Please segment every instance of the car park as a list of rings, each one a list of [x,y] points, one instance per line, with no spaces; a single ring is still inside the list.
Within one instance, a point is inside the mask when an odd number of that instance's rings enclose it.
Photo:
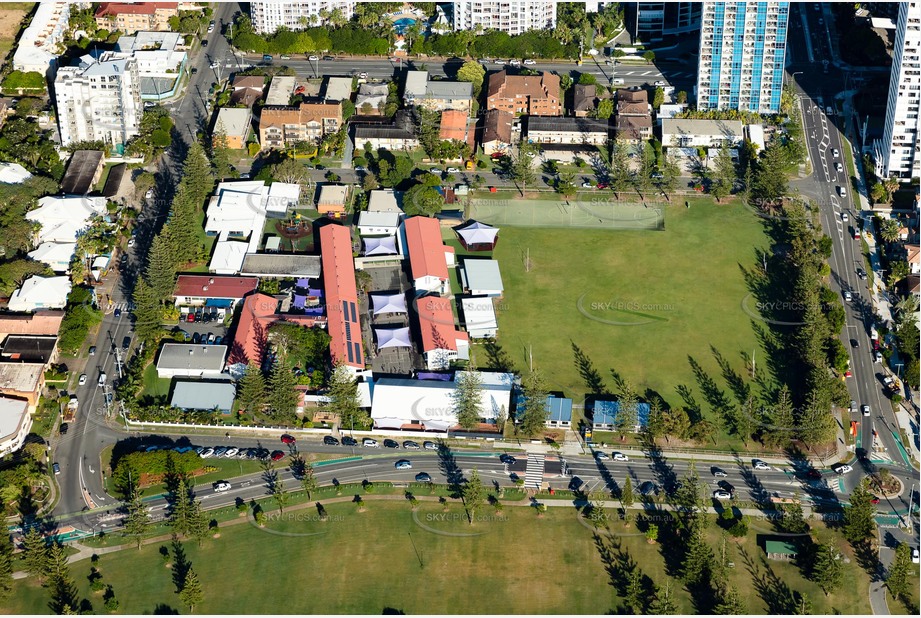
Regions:
[[[712,494],[712,498],[723,500],[732,499],[732,495],[728,492],[724,490],[715,490]]]
[[[61,471],[60,465],[56,462],[54,462],[52,467],[55,475],[59,475]]]
[[[427,450],[438,450],[438,445],[435,443],[431,441],[425,441],[423,444],[423,448]]]
[[[622,453],[618,452],[612,452],[612,456],[613,460],[621,462],[625,462],[629,461],[629,460],[628,456]]]
[[[225,481],[221,481],[214,483],[213,488],[215,492],[222,492],[227,491],[231,489],[231,484]]]
[[[333,436],[324,436],[323,441],[324,445],[336,446],[340,445],[339,444],[339,440],[337,439]]]
[[[349,436],[344,436],[342,439],[342,444],[345,446],[357,446],[358,444],[357,440]]]
[[[283,451],[278,450],[271,452],[271,461],[276,462],[282,459],[285,455]]]
[[[871,409],[869,405],[865,404],[861,405],[861,414],[866,417],[871,415]]]
[[[362,441],[362,446],[372,448],[380,448],[379,444],[376,440],[369,438],[364,438]]]
[[[402,459],[395,462],[395,468],[399,470],[411,469],[413,464],[408,460]]]
[[[596,460],[610,460],[609,456],[605,453],[601,451],[596,451],[594,454]]]
[[[398,449],[399,447],[399,443],[394,440],[390,439],[385,439],[383,442],[383,446],[386,448]]]
[[[408,441],[404,441],[402,445],[404,449],[411,450],[419,450],[420,448],[419,444],[413,441],[407,440]]]
[[[853,470],[851,466],[847,464],[839,464],[832,467],[835,473],[842,475],[850,472]]]
[[[432,482],[432,479],[429,473],[421,472],[415,475],[415,480],[418,482]]]
[[[280,438],[282,443],[286,444],[287,445],[291,445],[295,444],[296,440],[294,437],[289,434],[282,434]]]
[[[729,476],[725,471],[718,467],[711,467],[711,472],[713,476],[719,478],[724,478]]]
[[[764,471],[767,470],[771,470],[771,467],[765,462],[759,459],[752,459],[752,465],[755,470],[760,470]]]
[[[81,374],[78,381],[78,385],[81,386],[85,385],[87,381],[87,375],[84,373],[85,374]]]

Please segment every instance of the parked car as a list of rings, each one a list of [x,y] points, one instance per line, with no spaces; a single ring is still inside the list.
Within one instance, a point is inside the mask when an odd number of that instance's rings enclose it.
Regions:
[[[231,484],[227,482],[223,481],[218,482],[214,483],[213,488],[215,492],[222,492],[227,491],[231,489]]]
[[[380,448],[379,444],[376,440],[369,438],[364,438],[362,441],[362,446],[372,448]]]
[[[854,469],[850,465],[846,464],[838,464],[832,468],[837,474],[842,475],[850,472]]]
[[[867,274],[862,268],[858,267],[856,271],[857,276],[862,280],[866,280],[867,278]]]
[[[423,448],[427,450],[438,450],[438,446],[436,443],[429,441],[425,441],[423,444]]]
[[[282,434],[280,438],[282,443],[286,444],[287,445],[291,445],[295,444],[296,440],[294,437],[288,434]]]
[[[912,551],[911,558],[913,563],[918,564],[921,559],[919,559],[919,549],[917,548],[913,548]]]
[[[54,462],[52,467],[55,475],[59,475],[61,471],[60,465],[56,462]]]
[[[843,173],[844,169],[843,170],[843,166],[840,162],[836,162],[835,165],[836,171],[839,173]]]
[[[448,172],[446,173],[459,173],[460,171],[460,169],[455,167],[448,167],[446,171]]]
[[[204,458],[208,458],[213,456],[215,452],[214,448],[206,448],[200,453],[200,457]]]
[[[84,373],[85,374],[81,374],[78,381],[78,385],[81,386],[85,385],[87,381],[87,375]]]
[[[368,75],[366,72],[360,72],[358,75],[359,79],[367,79]]]
[[[404,441],[402,445],[404,449],[411,450],[419,450],[420,448],[419,444],[413,441],[407,440],[408,441]]]
[[[667,85],[667,84],[665,81],[661,80],[656,80],[653,85],[659,87],[663,87]]]
[[[215,27],[215,21],[211,20],[213,21],[210,21],[208,27],[207,26],[207,31],[208,33],[212,33],[214,31]]]
[[[721,500],[728,499],[732,499],[732,495],[728,492],[724,490],[715,490],[712,494],[712,498]]]
[[[650,481],[645,481],[639,486],[638,490],[641,495],[646,496],[658,495],[659,491],[658,486],[654,482]]]
[[[336,59],[332,56],[327,55],[322,58],[323,61],[333,61]]]
[[[193,323],[195,320],[195,316],[194,312],[190,312],[187,316],[186,321],[189,323]]]
[[[214,456],[219,458],[224,456],[227,452],[229,450],[228,447],[217,447],[214,452]]]
[[[386,448],[390,448],[397,449],[399,448],[399,443],[394,440],[390,439],[385,439],[383,442],[383,446]]]
[[[325,445],[338,446],[340,441],[333,436],[324,436],[323,442]]]
[[[282,459],[285,455],[283,451],[278,450],[271,452],[271,461],[276,462]]]
[[[228,458],[232,458],[236,456],[238,454],[239,450],[238,448],[234,447],[230,447],[226,451],[225,450],[224,457]]]
[[[504,453],[499,456],[500,461],[505,464],[508,465],[514,464],[516,460],[513,456]]]
[[[154,194],[154,189],[152,188],[145,193],[145,199],[149,200],[153,198]]]
[[[832,150],[832,154],[834,158],[838,158],[839,156],[839,151],[837,148],[833,148]]]
[[[197,344],[201,342],[201,334],[196,332],[197,333],[193,333],[192,338],[192,342],[193,344]]]
[[[96,346],[90,346],[89,350],[88,351],[89,356],[93,356],[96,354],[97,348]]]
[[[610,458],[607,454],[601,451],[596,451],[594,454],[596,460],[609,460]]]
[[[60,435],[66,435],[69,429],[69,424],[67,423],[62,423],[59,428],[59,431]]]
[[[344,436],[342,439],[342,444],[345,446],[357,446],[358,444],[357,440],[349,436]]]
[[[122,346],[123,350],[128,350],[130,346],[132,341],[131,336],[125,336],[123,339]]]
[[[532,59],[525,59],[523,62],[524,65],[536,65],[536,61]]]
[[[849,219],[848,213],[844,212],[842,212],[841,215],[841,220],[845,222],[847,222]]]
[[[624,454],[619,452],[612,452],[612,458],[616,461],[625,462],[629,461],[629,457]]]
[[[285,60],[291,60],[290,55],[282,54],[281,56],[280,54],[280,59]]]
[[[395,462],[395,468],[399,470],[411,469],[413,464],[408,460],[402,459]]]
[[[882,363],[883,358],[881,352],[878,350],[874,350],[873,355],[874,364],[875,363]]]
[[[415,475],[415,480],[418,482],[432,482],[432,479],[429,473],[421,472]]]
[[[759,459],[752,459],[752,465],[755,470],[760,470],[764,471],[767,470],[771,470],[771,467],[765,462]]]

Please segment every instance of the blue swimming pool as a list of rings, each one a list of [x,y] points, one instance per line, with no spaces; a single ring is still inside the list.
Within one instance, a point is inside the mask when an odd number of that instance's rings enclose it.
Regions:
[[[393,26],[395,31],[399,34],[403,34],[409,26],[416,24],[416,20],[411,18],[402,18],[393,22]]]

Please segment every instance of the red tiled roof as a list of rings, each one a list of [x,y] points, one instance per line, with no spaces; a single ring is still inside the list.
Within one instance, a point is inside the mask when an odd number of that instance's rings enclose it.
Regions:
[[[0,338],[4,335],[23,335],[42,336],[57,335],[59,331],[65,312],[61,310],[40,310],[31,315],[3,315],[0,319]]]
[[[261,367],[266,346],[268,327],[278,319],[276,312],[278,302],[274,297],[259,293],[248,296],[243,304],[242,309],[236,328],[234,339],[231,346],[229,363],[233,364],[254,362]]]
[[[421,297],[416,301],[416,305],[419,321],[423,352],[429,352],[440,349],[457,351],[457,340],[469,340],[467,333],[457,330],[454,324],[454,316],[452,308],[453,300],[436,296]]]
[[[320,244],[322,255],[322,269],[327,310],[328,330],[330,337],[330,352],[334,362],[341,362],[350,367],[361,369],[365,367],[360,324],[357,292],[351,235],[348,228],[335,224],[320,227]]]
[[[102,3],[95,14],[97,18],[111,15],[126,14],[140,14],[153,15],[157,9],[178,9],[178,2],[141,2],[139,3]]]
[[[440,127],[440,139],[445,140],[453,140],[464,141],[466,137],[467,120],[468,116],[466,112],[458,110],[446,110],[442,112]]]
[[[408,218],[405,222],[405,230],[410,260],[411,271],[413,279],[417,279],[427,276],[436,277],[443,281],[449,280],[445,254],[447,247],[443,244],[439,222],[435,219],[421,216]]]
[[[258,288],[258,278],[254,277],[220,276],[210,275],[179,275],[173,296],[198,297],[239,300]]]

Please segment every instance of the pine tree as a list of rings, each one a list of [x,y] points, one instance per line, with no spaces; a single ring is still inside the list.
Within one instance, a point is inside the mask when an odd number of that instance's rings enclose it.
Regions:
[[[655,595],[649,607],[649,614],[654,615],[672,615],[678,613],[678,609],[670,589],[670,583],[667,579],[664,587],[656,587]]]
[[[693,529],[688,542],[686,554],[682,566],[682,574],[686,582],[692,586],[708,581],[713,561],[713,553],[710,547],[706,544],[703,534],[702,525],[697,525]]]
[[[164,228],[164,232],[169,235],[170,243],[174,250],[174,264],[180,265],[196,261],[199,257],[201,247],[196,230],[200,228],[194,202],[193,192],[186,183],[181,183],[178,188],[171,204],[169,223]]]
[[[714,609],[714,613],[720,615],[743,615],[748,613],[741,595],[735,585],[731,585],[726,591]]]
[[[484,505],[486,500],[485,492],[477,470],[473,468],[467,481],[462,487],[462,497],[465,509],[467,513],[469,523],[473,524],[476,511]]]
[[[475,370],[459,372],[455,380],[455,388],[452,394],[453,404],[458,424],[465,429],[473,429],[480,421],[483,416],[482,403],[483,382],[479,372]]]
[[[625,480],[621,493],[620,500],[625,509],[631,507],[634,503],[634,493],[631,478],[627,477]]]
[[[124,525],[126,535],[134,538],[138,549],[140,550],[143,537],[149,528],[150,524],[150,516],[145,506],[143,504],[139,492],[135,489],[132,495],[131,501],[127,504],[127,516]]]
[[[146,343],[154,342],[162,331],[162,306],[160,300],[149,285],[144,277],[138,277],[133,291],[135,330],[139,338]]]
[[[145,277],[152,290],[154,296],[160,300],[170,298],[173,292],[176,280],[177,250],[173,243],[168,230],[164,230],[153,239],[148,257],[148,262],[145,272]]]
[[[193,613],[195,605],[199,604],[202,600],[203,594],[202,587],[197,575],[193,569],[189,568],[185,576],[181,590],[179,594],[181,600],[184,604],[189,606],[189,611]]]
[[[212,136],[211,161],[215,176],[218,182],[230,177],[232,168],[230,161],[226,133],[221,126]]]
[[[816,550],[815,560],[812,571],[813,579],[822,589],[826,596],[830,593],[840,588],[844,581],[844,569],[843,558],[835,546],[831,544],[821,544]]]
[[[603,504],[604,499],[604,495],[600,493],[592,495],[590,503],[589,519],[596,529],[605,525],[607,520],[607,516],[606,509]]]
[[[190,522],[192,507],[192,502],[190,494],[184,479],[179,479],[176,492],[171,497],[169,523],[175,533],[179,535],[190,533]]]
[[[786,166],[782,146],[773,140],[764,151],[764,156],[758,160],[753,181],[752,196],[758,199],[775,203],[787,193],[788,182],[785,170]]]
[[[625,593],[625,603],[630,612],[635,615],[639,615],[643,613],[644,598],[645,596],[642,584],[642,574],[638,567],[634,566],[627,576],[627,583]]]
[[[263,410],[266,403],[266,382],[263,374],[260,369],[254,362],[250,361],[245,370],[243,375],[237,384],[237,398],[241,409],[252,415],[255,415]]]
[[[633,389],[628,387],[620,394],[616,418],[616,427],[621,434],[635,432],[638,421],[638,401]]]
[[[270,488],[272,496],[278,507],[280,513],[283,513],[284,508],[288,502],[289,495],[287,493],[283,480],[279,477],[275,477]]]
[[[44,578],[47,572],[49,562],[48,547],[45,539],[38,531],[35,527],[30,527],[23,536],[23,544],[24,548],[23,552],[25,569],[29,574],[40,579]]]
[[[780,504],[780,512],[781,516],[780,525],[783,532],[801,534],[809,531],[809,525],[805,518],[799,494],[795,494],[793,503]]]
[[[542,375],[539,370],[533,370],[522,379],[522,393],[524,400],[520,415],[519,433],[529,436],[534,435],[543,429],[548,415],[547,407],[547,387]]]
[[[277,417],[284,419],[289,419],[294,417],[298,399],[293,373],[287,365],[281,362],[277,362],[273,365],[269,380],[269,391],[268,396],[269,406]]]
[[[836,423],[830,412],[829,406],[818,395],[817,390],[812,390],[805,409],[799,421],[799,437],[808,444],[813,445],[828,442],[834,438]]]
[[[912,570],[911,559],[911,549],[909,545],[903,542],[897,547],[892,565],[890,566],[886,582],[888,589],[895,598],[900,598],[907,594],[909,582],[909,576]]]
[[[611,162],[609,175],[610,187],[615,194],[619,198],[620,194],[628,190],[631,185],[632,174],[628,154],[625,146],[619,140],[615,139],[611,143]]]
[[[874,536],[876,532],[875,509],[872,503],[872,496],[867,488],[866,478],[850,494],[850,504],[844,507],[844,535],[852,544],[861,542]]]
[[[208,520],[205,513],[202,508],[200,501],[190,499],[188,513],[188,534],[196,539],[199,545],[201,545],[208,532]]]
[[[63,545],[55,542],[47,551],[47,567],[48,587],[51,592],[51,599],[48,607],[56,614],[76,613],[79,606],[79,599],[76,587],[70,576],[67,554]]]
[[[13,547],[8,536],[4,538],[0,538],[0,603],[10,596],[13,586],[13,580],[12,575],[14,571],[13,552]]]
[[[300,480],[302,487],[307,495],[308,499],[310,499],[313,492],[317,491],[318,485],[313,467],[310,463],[304,462],[303,467],[302,476]]]
[[[718,202],[732,193],[737,175],[734,163],[729,153],[727,144],[724,141],[719,150],[715,162],[715,174],[709,191]]]
[[[793,436],[793,431],[795,426],[794,407],[789,389],[786,385],[783,385],[778,394],[776,403],[771,412],[770,425],[763,430],[763,437],[766,443],[776,447],[786,445]]]
[[[200,143],[194,142],[189,148],[183,165],[182,182],[190,188],[190,198],[196,212],[201,209],[205,200],[212,192],[214,184],[214,178],[211,171],[211,167],[204,150]]]
[[[340,427],[349,428],[355,426],[361,428],[367,425],[367,415],[361,411],[357,390],[357,382],[345,366],[339,363],[334,369],[330,379],[327,409],[330,413],[338,415],[340,420]]]

